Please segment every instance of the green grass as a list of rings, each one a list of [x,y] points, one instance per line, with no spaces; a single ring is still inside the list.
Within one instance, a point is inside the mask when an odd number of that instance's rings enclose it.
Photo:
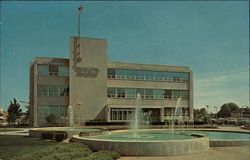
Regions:
[[[39,150],[57,144],[50,141],[46,141],[35,138],[26,137],[26,136],[5,135],[1,135],[0,138],[0,159],[5,159],[7,160],[19,155],[21,155],[29,153],[35,150]]]
[[[86,145],[75,143],[68,143],[68,144],[42,140],[42,139],[26,137],[27,136],[14,136],[4,135],[0,137],[0,159],[9,160],[113,160],[119,158],[119,154],[111,151],[103,150],[96,152],[92,152]]]

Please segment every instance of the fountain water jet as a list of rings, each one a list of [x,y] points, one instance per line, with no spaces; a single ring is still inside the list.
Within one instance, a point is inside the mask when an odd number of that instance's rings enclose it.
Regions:
[[[151,113],[143,113],[141,107],[142,106],[141,99],[141,95],[138,93],[137,93],[135,105],[135,110],[133,116],[132,114],[131,120],[130,127],[129,127],[132,133],[132,137],[131,135],[130,138],[135,138],[146,137],[142,135],[140,135],[138,133],[139,129],[143,127],[144,128],[145,128],[149,125],[150,121],[150,119]]]

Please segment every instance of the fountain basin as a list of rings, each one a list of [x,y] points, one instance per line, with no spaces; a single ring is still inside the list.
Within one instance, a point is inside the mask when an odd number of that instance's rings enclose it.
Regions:
[[[110,138],[105,139],[105,135],[98,136],[80,137],[76,135],[72,137],[72,141],[76,142],[80,142],[88,145],[91,149],[96,150],[106,149],[116,151],[122,155],[131,156],[158,156],[177,155],[181,155],[199,153],[205,151],[209,149],[209,138],[199,134],[191,135],[177,135],[175,140],[171,139],[169,140],[149,138],[142,138],[140,141],[140,138],[134,138],[124,137],[123,134],[129,131],[122,131],[115,131],[110,134],[115,134],[122,135],[121,139],[114,138],[108,139]],[[108,138],[111,135],[107,135]]]

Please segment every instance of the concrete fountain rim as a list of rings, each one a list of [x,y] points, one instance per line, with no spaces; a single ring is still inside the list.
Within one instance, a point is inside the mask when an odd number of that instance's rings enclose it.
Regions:
[[[156,143],[163,142],[161,143],[168,142],[181,142],[185,141],[183,142],[194,141],[194,140],[196,141],[204,139],[209,139],[208,137],[202,134],[185,134],[188,136],[192,136],[196,138],[189,139],[173,140],[136,140],[132,141],[118,140],[99,139],[91,138],[91,136],[84,136],[74,135],[72,138],[80,139],[85,140],[97,141],[106,142],[118,142],[135,143],[139,143],[137,142],[143,143],[141,142],[150,143]],[[127,129],[125,130],[117,130],[111,131],[108,133],[119,133],[128,132],[131,130]],[[156,130],[164,130],[162,129],[140,129],[140,131],[144,131],[151,130],[149,131]],[[106,134],[101,134],[104,135]]]

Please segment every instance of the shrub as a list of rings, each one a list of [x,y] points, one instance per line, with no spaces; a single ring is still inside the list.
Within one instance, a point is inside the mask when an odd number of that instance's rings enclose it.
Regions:
[[[48,115],[45,117],[46,121],[50,124],[55,124],[56,122],[56,115],[55,114],[51,114],[49,115]]]
[[[41,138],[44,139],[53,139],[54,138],[54,134],[51,132],[44,132],[41,134]]]
[[[90,155],[92,152],[86,145],[75,143],[71,143],[67,144],[59,144],[51,146],[45,149],[35,151],[25,155],[14,158],[13,160],[68,160],[72,159],[73,160],[86,157]]]
[[[91,155],[83,159],[76,159],[79,160],[111,160],[118,159],[120,156],[117,152],[105,150],[100,150],[100,151],[92,153]]]
[[[55,137],[56,141],[59,142],[60,142],[66,139],[67,137],[67,133],[65,132],[60,132],[56,134]]]

